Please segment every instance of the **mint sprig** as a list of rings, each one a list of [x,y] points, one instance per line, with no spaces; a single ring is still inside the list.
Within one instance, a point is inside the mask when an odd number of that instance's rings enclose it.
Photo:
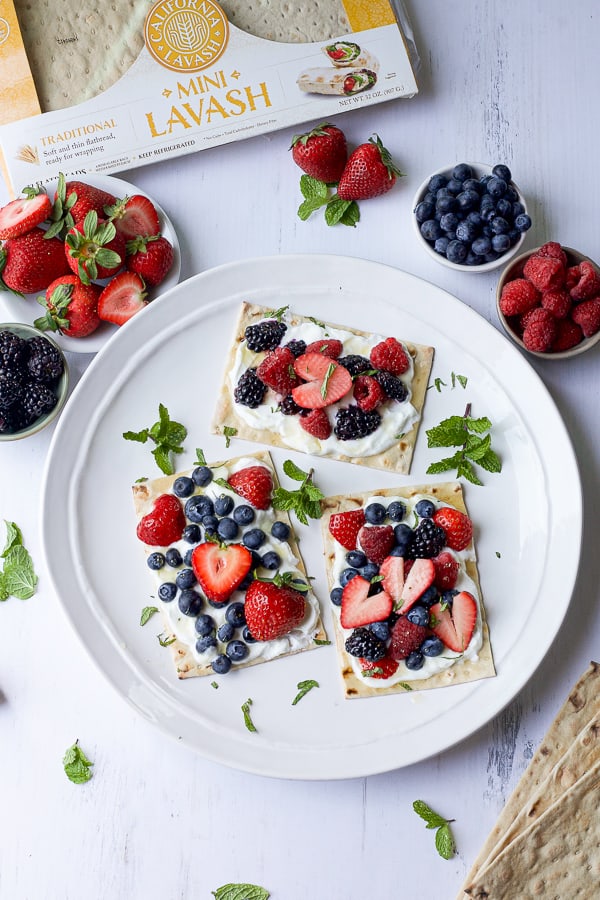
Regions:
[[[23,535],[16,523],[5,520],[6,530],[6,539],[4,548],[0,557],[4,559],[4,566],[0,573],[0,601],[4,601],[10,596],[23,600],[28,599],[35,593],[38,581],[31,556],[23,544]]]
[[[251,884],[238,884],[230,883],[220,887],[215,891],[210,892],[218,900],[268,900],[270,894],[265,888]]]
[[[159,406],[159,420],[150,427],[137,432],[131,431],[124,432],[122,436],[126,440],[145,443],[149,440],[153,441],[156,445],[152,453],[159,468],[167,475],[174,474],[175,470],[172,460],[172,454],[180,454],[184,450],[182,443],[187,436],[187,430],[182,424],[170,419],[169,411],[161,402]]]
[[[450,824],[455,819],[446,819],[436,813],[422,800],[417,800],[413,802],[413,809],[426,823],[427,829],[436,829],[435,844],[437,850],[440,856],[447,860],[453,856],[456,848],[453,836],[450,828]]]
[[[320,501],[324,498],[324,494],[313,482],[312,478],[313,472],[312,468],[308,473],[303,471],[290,460],[286,460],[283,464],[283,469],[286,475],[293,480],[301,483],[299,488],[295,490],[288,490],[279,486],[273,491],[272,504],[274,509],[294,512],[300,523],[307,525],[309,518],[317,519],[322,516],[322,511]]]
[[[298,216],[303,221],[309,218],[313,213],[321,208],[325,207],[324,217],[327,225],[332,226],[339,224],[355,227],[360,219],[360,210],[355,200],[344,200],[331,190],[328,184],[305,174],[300,177],[300,189],[304,199],[298,209]]]
[[[469,402],[463,416],[452,416],[444,420],[434,427],[426,431],[428,448],[449,447],[459,447],[456,453],[431,464],[427,469],[427,474],[438,474],[453,469],[457,469],[457,477],[462,477],[476,485],[483,485],[476,472],[473,463],[492,473],[499,473],[502,468],[502,462],[491,446],[491,437],[489,432],[492,427],[491,421],[486,417],[475,418],[471,416],[471,406]]]
[[[92,776],[90,769],[93,764],[87,757],[79,745],[78,739],[65,753],[63,760],[63,765],[65,773],[71,782],[78,784],[82,784],[90,780]]]

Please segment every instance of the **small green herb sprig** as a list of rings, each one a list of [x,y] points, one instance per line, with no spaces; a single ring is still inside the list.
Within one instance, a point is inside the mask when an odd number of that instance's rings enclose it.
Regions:
[[[4,601],[10,596],[23,600],[28,599],[35,593],[38,581],[38,577],[35,573],[31,556],[24,546],[22,533],[19,527],[13,522],[5,520],[6,532],[6,540],[4,549],[0,556],[4,560],[3,569],[0,573],[0,601]]]
[[[65,773],[71,782],[78,784],[82,784],[90,780],[92,776],[91,767],[93,764],[87,757],[79,745],[78,739],[65,753],[63,760],[63,765]]]
[[[293,480],[301,483],[297,490],[288,490],[278,486],[273,492],[272,503],[274,509],[294,512],[301,523],[307,525],[309,518],[317,519],[322,516],[320,501],[324,498],[324,494],[313,482],[312,478],[313,472],[312,468],[308,473],[303,471],[290,460],[286,460],[283,464],[283,469],[286,475]]]
[[[493,423],[486,417],[475,418],[471,416],[471,406],[469,402],[463,416],[452,416],[444,420],[434,427],[426,431],[428,448],[449,447],[459,448],[454,454],[431,464],[427,469],[427,474],[438,474],[453,469],[457,469],[457,477],[462,477],[476,485],[483,485],[476,472],[473,463],[492,473],[499,473],[502,468],[502,462],[491,446],[491,437],[489,433]]]
[[[153,606],[147,606],[143,608],[140,618],[140,626],[144,626],[150,619],[153,615],[159,611],[157,607]]]
[[[450,823],[454,821],[453,819],[448,820],[436,813],[422,800],[417,800],[413,802],[413,809],[426,823],[427,829],[436,829],[435,840],[435,846],[440,856],[447,860],[451,858],[455,852],[455,842],[450,827]]]
[[[244,719],[244,723],[248,731],[256,733],[257,729],[254,724],[252,720],[250,712],[250,708],[253,702],[251,698],[247,698],[249,699],[243,703],[241,707]]]
[[[328,184],[305,174],[300,177],[300,189],[304,199],[298,210],[298,216],[303,221],[309,218],[312,213],[325,206],[325,222],[330,226],[341,224],[352,227],[356,226],[360,219],[360,211],[356,201],[342,200]]]
[[[182,444],[187,436],[187,429],[182,424],[170,419],[169,411],[161,402],[159,406],[159,420],[150,427],[137,432],[127,431],[123,433],[123,439],[131,441],[145,443],[149,440],[153,441],[156,445],[152,452],[158,466],[164,474],[169,475],[174,474],[175,470],[172,459],[172,454],[181,454],[184,449]]]
[[[315,688],[319,688],[319,684],[316,680],[312,679],[308,679],[298,683],[297,688],[298,692],[292,702],[292,705],[296,705],[309,691]]]
[[[218,900],[268,900],[270,894],[265,888],[251,884],[236,884],[230,883],[220,887],[210,893]]]
[[[226,448],[229,448],[232,437],[236,436],[238,432],[237,428],[230,426],[225,425],[223,428],[223,435],[225,438],[226,444]]]

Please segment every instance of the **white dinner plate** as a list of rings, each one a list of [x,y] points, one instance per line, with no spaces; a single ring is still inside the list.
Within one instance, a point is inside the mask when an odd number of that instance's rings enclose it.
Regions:
[[[565,426],[542,382],[513,345],[474,311],[440,289],[402,271],[368,261],[324,255],[252,259],[210,270],[182,283],[124,326],[92,363],[63,412],[49,454],[43,490],[42,523],[46,560],[61,604],[88,651],[118,692],[147,718],[209,758],[243,770],[285,778],[328,779],[362,776],[408,765],[452,746],[489,721],[522,688],[542,659],[563,621],[577,574],[582,526],[582,496],[577,465]],[[277,471],[288,456],[305,469],[314,466],[316,482],[327,495],[426,481],[425,469],[444,452],[427,448],[425,430],[471,403],[472,415],[491,418],[493,445],[504,461],[501,474],[483,473],[484,486],[465,485],[466,499],[474,524],[482,585],[498,676],[470,684],[371,699],[344,700],[333,645],[218,677],[215,690],[210,677],[177,681],[169,650],[160,646],[158,615],[140,628],[140,609],[152,603],[153,583],[136,532],[130,486],[140,477],[159,475],[148,446],[124,441],[121,433],[152,425],[162,402],[189,433],[177,469],[191,468],[199,446],[210,462],[258,449],[258,445],[233,439],[227,452],[223,438],[209,434],[209,424],[240,302],[245,299],[273,308],[288,303],[295,312],[435,346],[435,361],[410,478],[274,449]],[[298,527],[303,555],[332,638],[332,625],[318,522]],[[297,684],[307,678],[320,684],[293,707]],[[256,733],[247,731],[240,706],[250,697]],[[453,373],[468,378],[464,389]]]
[[[136,194],[144,195],[153,203],[158,213],[162,234],[172,244],[174,251],[173,265],[162,283],[156,287],[147,289],[148,299],[152,300],[176,285],[179,281],[181,266],[179,242],[173,225],[162,207],[146,192],[124,180],[95,173],[83,175],[79,180],[112,194],[119,199]],[[52,336],[64,351],[86,353],[97,353],[118,330],[118,326],[104,321],[95,332],[84,338],[75,338],[63,335],[57,332],[51,332]],[[8,310],[12,320],[32,325],[34,320],[44,314],[42,308],[37,302],[36,297],[44,295],[44,291],[28,295],[24,299],[8,291],[1,293],[1,298]],[[58,183],[56,179],[43,182],[48,195],[52,200]]]

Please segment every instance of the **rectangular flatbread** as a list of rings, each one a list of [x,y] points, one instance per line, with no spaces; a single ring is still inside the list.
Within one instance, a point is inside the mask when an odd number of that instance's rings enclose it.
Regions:
[[[240,380],[250,369],[255,372],[271,350],[253,351],[248,345],[247,330],[265,322],[276,322],[275,311],[284,328],[276,347],[282,347],[291,341],[303,341],[307,348],[314,346],[323,354],[328,341],[339,340],[343,348],[338,358],[350,366],[349,357],[355,358],[351,372],[374,372],[368,354],[387,337],[344,326],[335,325],[298,314],[288,309],[273,311],[261,306],[243,302],[229,352],[211,429],[214,433],[223,434],[226,427],[235,429],[238,438],[401,474],[409,473],[434,355],[434,348],[399,340],[405,352],[409,367],[404,374],[385,379],[386,389],[399,399],[394,399],[384,392],[380,405],[366,415],[357,409],[355,381],[346,395],[326,409],[331,429],[329,438],[321,439],[310,434],[301,426],[301,414],[283,415],[287,398],[268,388],[254,409],[235,399],[240,396]],[[341,421],[346,422],[352,417],[351,431],[346,427],[343,433],[346,439],[338,439],[336,432]],[[348,434],[357,434],[360,427],[364,432],[348,440]],[[339,364],[335,359],[330,359],[334,367]]]
[[[450,553],[456,573],[453,590],[457,593],[466,591],[474,598],[477,611],[475,626],[468,644],[462,653],[451,651],[445,645],[440,655],[424,658],[422,668],[410,669],[404,660],[397,660],[397,669],[387,676],[391,646],[387,639],[386,663],[376,660],[367,666],[346,650],[346,643],[357,629],[343,628],[341,620],[341,607],[335,600],[332,606],[339,667],[346,699],[350,699],[434,688],[464,683],[494,676],[495,670],[478,574],[475,550],[472,540],[461,551],[453,550],[446,545],[444,535],[437,533],[436,544],[431,543],[426,551],[437,557],[442,552]],[[424,519],[416,513],[416,505],[423,500],[429,500],[436,512],[445,507],[451,507],[466,516],[467,512],[459,481],[421,486],[408,486],[328,497],[323,500],[322,530],[326,567],[330,593],[344,587],[344,571],[349,572],[348,545],[339,544],[331,529],[339,533],[339,515],[365,509],[372,504],[381,504],[387,511],[377,528],[393,528],[408,526],[413,532],[407,540],[410,547],[417,548],[414,542],[415,524],[420,529],[419,542],[431,526],[420,526]],[[435,610],[436,604],[445,602],[443,587],[436,589],[434,584],[431,596],[424,594],[422,603],[417,600],[412,609],[420,605]],[[393,620],[398,618],[399,600],[394,596],[392,617],[386,620],[393,627]],[[423,635],[430,633],[436,616],[430,612],[427,626],[423,626]],[[398,539],[394,533],[394,541],[388,552],[393,556]],[[399,517],[397,502],[404,505],[404,516]],[[370,580],[373,570],[363,575],[359,567],[358,574]],[[357,550],[362,551],[360,531],[357,538]],[[335,525],[331,524],[331,516],[336,516]],[[377,561],[374,566],[378,569],[382,561]],[[409,558],[412,554],[410,550],[405,555]],[[371,527],[367,521],[363,528]],[[387,587],[384,579],[382,587]]]
[[[352,30],[342,0],[297,0],[283,5],[277,0],[255,0],[251,3],[243,2],[239,0],[221,0],[220,4],[231,24],[257,37],[272,41],[290,43],[300,43],[317,42],[346,34]]]
[[[219,655],[225,654],[228,640],[219,638],[218,628],[227,620],[227,611],[232,603],[244,603],[245,594],[242,586],[231,594],[230,600],[217,604],[211,603],[193,576],[190,589],[195,592],[192,605],[180,603],[185,585],[176,583],[182,572],[193,572],[193,566],[186,556],[194,547],[207,541],[209,525],[195,513],[191,520],[185,507],[190,499],[206,496],[213,502],[223,496],[232,498],[234,507],[227,517],[232,518],[237,507],[253,505],[232,489],[217,481],[251,467],[265,467],[271,475],[273,489],[279,484],[269,452],[264,451],[208,465],[213,478],[203,487],[194,482],[199,479],[192,470],[154,479],[133,485],[134,506],[138,523],[152,512],[158,498],[165,495],[178,499],[172,487],[179,478],[184,486],[184,496],[179,498],[185,513],[185,526],[196,525],[199,530],[167,545],[143,544],[147,560],[158,553],[163,559],[161,566],[150,568],[156,589],[156,603],[163,619],[164,640],[170,644],[177,675],[179,679],[216,674],[212,661]],[[304,592],[305,612],[303,621],[288,633],[273,640],[263,641],[250,640],[244,633],[243,624],[236,627],[235,638],[247,645],[247,655],[240,661],[236,661],[232,668],[242,668],[314,648],[327,638],[321,619],[319,603],[312,591],[288,514],[270,506],[264,510],[255,508],[253,520],[239,527],[238,533],[228,543],[244,543],[246,533],[251,529],[261,529],[265,540],[259,545],[261,560],[268,553],[276,553],[280,561],[277,570],[280,575],[290,574],[309,589]],[[213,619],[215,643],[203,652],[198,651],[196,643],[200,635],[197,626],[198,616],[209,614]],[[278,539],[271,535],[271,525],[276,521],[283,523],[290,532],[286,539]],[[259,561],[253,562],[254,571],[258,576],[273,578],[276,572],[265,569]],[[173,565],[164,561],[169,548],[179,551],[180,560]],[[174,587],[169,593],[170,599],[162,599],[160,588],[165,583]],[[181,604],[188,609],[187,614],[181,611]]]

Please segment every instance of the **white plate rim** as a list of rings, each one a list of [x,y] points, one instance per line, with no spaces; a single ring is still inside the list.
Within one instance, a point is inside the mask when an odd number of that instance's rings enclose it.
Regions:
[[[477,683],[492,702],[480,703],[476,715],[450,737],[444,736],[424,752],[406,751],[391,756],[387,746],[384,753],[371,752],[368,759],[357,759],[355,754],[336,764],[321,751],[316,765],[310,752],[306,763],[295,753],[287,754],[279,748],[268,759],[244,756],[248,745],[242,740],[239,747],[212,750],[186,731],[181,720],[173,722],[175,700],[172,706],[131,676],[128,687],[118,681],[128,669],[113,653],[108,672],[100,651],[92,646],[80,628],[75,609],[64,599],[70,593],[53,555],[59,535],[51,501],[56,500],[57,480],[53,474],[58,465],[65,466],[64,452],[70,441],[68,430],[76,419],[77,407],[103,368],[123,343],[123,353],[143,328],[142,319],[133,319],[99,355],[82,378],[66,408],[53,437],[44,472],[41,499],[41,533],[46,565],[64,613],[90,656],[118,693],[140,713],[168,734],[187,744],[211,760],[256,774],[293,779],[316,780],[362,777],[413,764],[452,747],[476,732],[504,708],[531,678],[552,644],[568,609],[578,570],[582,536],[582,492],[577,460],[565,425],[545,385],[530,364],[502,334],[478,314],[455,297],[434,285],[404,271],[376,262],[327,254],[292,254],[285,256],[261,257],[229,263],[196,275],[174,288],[151,308],[154,319],[159,319],[167,297],[189,291],[197,298],[210,295],[207,286],[215,287],[221,281],[237,277],[249,286],[249,272],[267,283],[272,268],[289,279],[291,266],[301,280],[338,275],[338,282],[354,283],[359,274],[372,279],[378,276],[414,286],[425,285],[436,292],[453,314],[465,317],[473,327],[483,329],[488,340],[509,356],[519,376],[526,374],[539,402],[545,406],[545,413],[552,417],[553,438],[560,447],[565,478],[570,488],[570,529],[567,555],[563,555],[561,601],[553,607],[553,626],[533,650],[525,667],[511,678],[509,684],[498,677]],[[151,328],[148,315],[145,328]],[[378,748],[376,741],[369,749]]]

